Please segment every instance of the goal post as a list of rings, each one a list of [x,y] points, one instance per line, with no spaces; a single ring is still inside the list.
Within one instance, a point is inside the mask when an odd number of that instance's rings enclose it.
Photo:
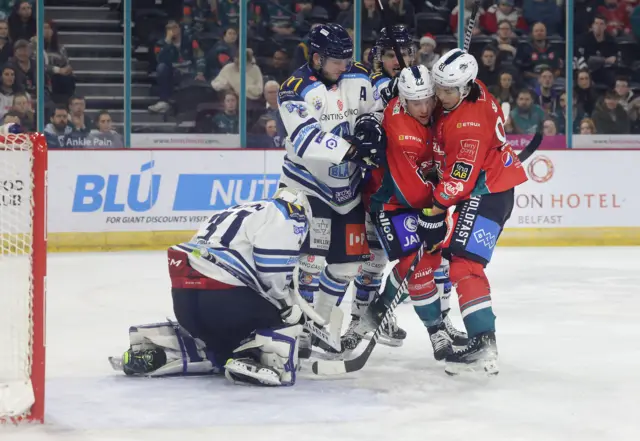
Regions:
[[[47,218],[47,148],[44,134],[0,134],[0,422],[44,421],[45,361],[45,322]]]

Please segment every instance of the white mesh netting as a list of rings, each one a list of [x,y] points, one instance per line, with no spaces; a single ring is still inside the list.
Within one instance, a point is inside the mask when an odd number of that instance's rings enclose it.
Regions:
[[[33,294],[32,249],[33,199],[34,191],[32,143],[27,135],[18,135],[9,137],[2,136],[0,142],[0,419],[16,417],[26,414],[34,402],[34,394],[30,378],[33,352],[33,321],[32,316]]]

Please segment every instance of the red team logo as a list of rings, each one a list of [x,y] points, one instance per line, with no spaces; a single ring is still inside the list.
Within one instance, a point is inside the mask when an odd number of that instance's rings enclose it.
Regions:
[[[337,100],[337,103],[339,111],[342,111],[343,109],[343,102],[341,100]]]

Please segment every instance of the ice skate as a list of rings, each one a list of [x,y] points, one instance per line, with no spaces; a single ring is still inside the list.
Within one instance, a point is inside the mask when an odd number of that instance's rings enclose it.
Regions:
[[[445,372],[450,375],[457,375],[464,372],[483,372],[489,375],[497,375],[499,371],[497,360],[498,360],[498,354],[496,340],[494,332],[486,332],[469,339],[468,345],[463,349],[459,351],[455,351],[446,357],[446,361]]]
[[[343,351],[348,350],[354,350],[359,345],[363,338],[356,330],[360,323],[360,317],[352,316],[352,320],[351,320],[345,333],[341,338],[341,343]]]
[[[122,369],[126,375],[142,375],[150,373],[158,369],[166,364],[167,360],[166,354],[164,350],[160,348],[153,348],[155,349],[135,351],[131,349],[127,350],[123,355],[122,360]]]
[[[382,320],[382,319],[388,308],[379,300],[372,302],[354,330],[365,339],[371,339],[376,329]],[[397,325],[397,319],[394,313],[391,313],[388,320],[384,325],[378,341],[381,344],[393,347],[397,347],[402,346],[404,338],[406,340],[407,333]]]
[[[429,334],[433,349],[434,356],[435,360],[440,361],[444,359],[453,352],[451,340],[446,330],[445,324],[442,322],[440,325],[427,328]]]
[[[447,336],[453,346],[466,346],[469,340],[466,333],[458,330],[453,324],[448,316],[448,314],[444,313],[443,316],[444,329]]]

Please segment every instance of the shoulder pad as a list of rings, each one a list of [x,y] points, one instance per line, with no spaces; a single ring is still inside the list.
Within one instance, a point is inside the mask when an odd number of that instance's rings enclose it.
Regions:
[[[352,73],[363,73],[367,75],[370,75],[370,71],[366,66],[359,62],[354,62],[351,67],[349,72]]]

